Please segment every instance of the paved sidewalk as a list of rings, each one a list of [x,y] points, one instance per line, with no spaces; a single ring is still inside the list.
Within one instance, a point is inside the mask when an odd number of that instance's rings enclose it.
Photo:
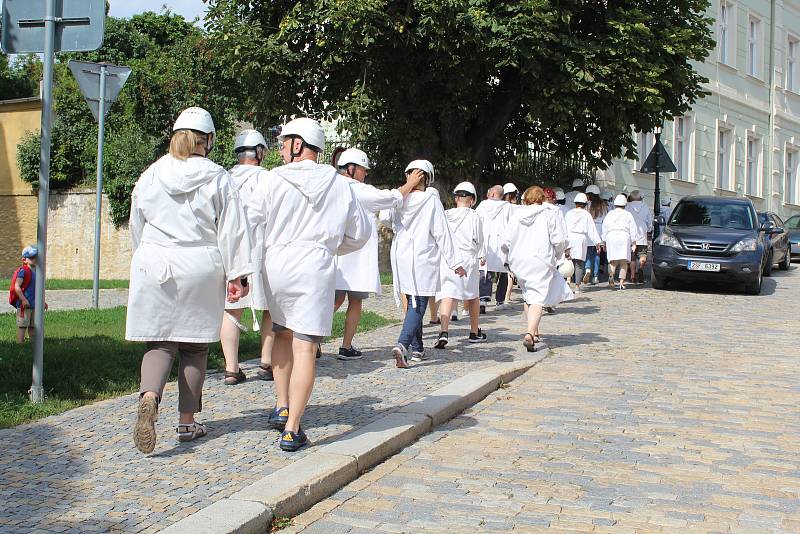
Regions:
[[[155,532],[219,500],[315,450],[314,446],[292,456],[277,449],[278,433],[267,429],[267,415],[274,399],[273,383],[250,380],[238,386],[224,386],[220,373],[209,375],[204,392],[204,412],[197,418],[209,426],[209,438],[179,445],[175,439],[177,391],[174,383],[167,386],[157,428],[159,439],[154,455],[144,457],[133,447],[132,434],[137,395],[131,395],[83,407],[27,425],[0,431],[0,532]],[[490,342],[478,345],[465,344],[466,320],[450,330],[453,350],[430,352],[431,359],[409,370],[396,370],[390,351],[400,327],[392,326],[357,336],[356,343],[365,350],[365,359],[344,363],[327,356],[320,360],[316,387],[303,424],[315,446],[322,445],[384,416],[388,412],[417,399],[472,371],[512,360],[521,353],[519,312],[485,316]],[[367,300],[367,308],[398,318],[391,295]],[[435,330],[426,328],[426,345],[431,346]],[[252,377],[256,360],[242,366]],[[327,355],[339,347],[336,342],[324,346]]]
[[[81,289],[71,290],[47,290],[45,298],[50,311],[57,311],[81,309],[87,309],[92,307],[92,289]],[[101,289],[99,296],[99,308],[110,308],[127,305],[128,290],[123,288],[117,289]],[[0,313],[11,313],[16,310],[5,301],[0,308]]]
[[[800,312],[800,269],[794,267],[790,273],[774,273],[761,296],[641,290],[586,292],[589,301],[561,306],[556,316],[546,318],[544,332],[559,332],[547,337],[556,349],[552,356],[520,378],[295,519],[285,533],[466,532],[800,532],[800,394],[797,341]]]

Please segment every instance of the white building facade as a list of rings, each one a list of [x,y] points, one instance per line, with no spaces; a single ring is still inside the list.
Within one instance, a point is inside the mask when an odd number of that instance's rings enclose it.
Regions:
[[[672,198],[673,205],[685,195],[748,196],[759,210],[776,212],[783,220],[800,212],[800,184],[797,179],[800,162],[800,0],[712,0],[708,15],[715,19],[714,34],[717,45],[704,63],[695,65],[698,71],[710,81],[704,86],[711,94],[697,103],[688,114],[664,124],[661,137],[678,170],[674,173],[662,174],[660,195]],[[597,172],[597,184],[616,193],[640,189],[649,205],[653,203],[654,175],[638,172],[654,143],[653,133],[636,133],[638,160],[618,160],[607,170]]]

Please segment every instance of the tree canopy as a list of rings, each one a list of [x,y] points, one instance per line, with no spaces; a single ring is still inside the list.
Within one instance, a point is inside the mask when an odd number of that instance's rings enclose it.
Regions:
[[[260,125],[275,124],[284,116],[305,113],[321,119],[338,119],[340,127],[368,148],[383,171],[395,172],[408,160],[419,157],[431,158],[453,182],[462,178],[476,179],[492,160],[530,146],[571,157],[581,157],[602,168],[621,155],[633,156],[632,130],[647,130],[685,111],[703,94],[703,78],[692,68],[692,61],[703,61],[713,46],[706,0],[382,0],[257,1],[213,0],[205,23],[242,111]]]

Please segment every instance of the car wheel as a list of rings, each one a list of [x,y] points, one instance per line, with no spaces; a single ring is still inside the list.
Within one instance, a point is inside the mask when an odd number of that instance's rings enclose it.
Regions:
[[[751,295],[759,295],[761,291],[763,278],[760,271],[752,280],[745,283],[745,293]]]
[[[785,271],[789,270],[791,262],[791,255],[790,250],[787,250],[785,256],[783,260],[779,265],[779,269],[783,271]]]
[[[662,277],[656,275],[655,270],[651,274],[651,284],[653,289],[659,290],[663,290],[667,289],[668,282],[666,278]]]
[[[770,251],[765,264],[763,268],[763,275],[768,277],[771,276],[773,265],[774,255],[773,251]]]

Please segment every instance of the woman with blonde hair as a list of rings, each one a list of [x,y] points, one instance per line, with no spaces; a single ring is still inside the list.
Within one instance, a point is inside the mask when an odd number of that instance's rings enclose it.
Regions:
[[[527,189],[522,196],[523,206],[515,207],[511,212],[505,241],[501,247],[507,255],[507,264],[517,280],[525,302],[528,329],[522,342],[529,352],[535,352],[535,345],[539,340],[539,327],[543,307],[555,305],[566,300],[571,300],[574,296],[556,267],[556,260],[569,246],[567,233],[562,217],[557,217],[557,211],[543,205],[546,198],[542,188],[535,186]]]
[[[147,341],[147,351],[142,360],[138,415],[134,431],[134,443],[140,451],[147,454],[154,450],[156,439],[155,424],[159,404],[175,357],[179,356],[178,388],[179,392],[177,437],[179,441],[190,441],[207,435],[206,427],[194,420],[194,414],[202,410],[202,393],[208,354],[208,343],[219,341],[225,301],[234,302],[247,294],[245,277],[253,272],[249,234],[243,210],[229,174],[206,157],[214,145],[215,129],[211,115],[203,108],[192,107],[183,111],[174,123],[169,153],[155,162],[141,175],[132,193],[130,227],[134,251],[132,261],[126,325],[126,340]]]

